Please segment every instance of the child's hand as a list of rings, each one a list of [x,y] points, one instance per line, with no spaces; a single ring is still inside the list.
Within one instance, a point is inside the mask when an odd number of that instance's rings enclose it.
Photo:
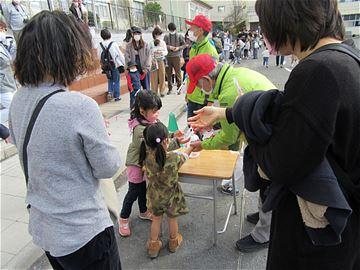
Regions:
[[[191,142],[190,148],[191,146],[192,150],[191,152],[198,152],[202,150],[202,148],[201,141],[196,141],[192,143]]]
[[[184,152],[185,153],[189,156],[194,150],[194,148],[195,147],[191,146],[187,148],[186,148]]]
[[[177,130],[179,131],[174,132],[173,136],[177,139],[179,144],[185,144],[189,142],[191,138],[189,136],[188,138],[184,138],[184,134],[181,130]]]
[[[180,145],[181,144],[185,144],[189,142],[191,138],[189,136],[188,138],[180,137],[181,138],[177,138],[177,139]]]
[[[175,131],[173,135],[175,137],[173,138],[178,138],[183,137],[184,133],[180,130],[176,130],[178,131]]]

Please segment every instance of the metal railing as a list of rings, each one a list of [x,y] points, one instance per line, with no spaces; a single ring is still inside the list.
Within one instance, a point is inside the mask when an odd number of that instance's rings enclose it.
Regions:
[[[176,16],[172,16],[164,13],[158,13],[146,11],[142,9],[138,9],[110,3],[107,3],[107,11],[105,12],[103,2],[95,2],[95,12],[99,15],[101,27],[107,27],[111,28],[115,30],[125,30],[134,25],[135,25],[144,29],[151,29],[156,26],[166,29],[168,24],[171,22],[175,23],[175,24],[180,31],[186,31],[186,26],[185,22],[186,18]],[[97,10],[98,11],[103,14],[98,14]],[[89,6],[89,11],[93,11],[90,8]]]

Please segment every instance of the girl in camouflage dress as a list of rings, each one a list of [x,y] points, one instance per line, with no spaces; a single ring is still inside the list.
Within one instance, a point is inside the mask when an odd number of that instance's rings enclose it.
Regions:
[[[188,148],[183,152],[167,152],[169,144],[169,133],[167,128],[160,122],[147,126],[144,131],[144,140],[141,145],[140,154],[140,162],[145,168],[146,175],[148,180],[147,197],[147,207],[153,213],[150,238],[147,243],[148,255],[152,258],[156,258],[162,246],[162,243],[159,237],[163,214],[166,213],[168,217],[169,231],[169,243],[168,248],[170,252],[175,252],[182,242],[182,235],[178,233],[178,228],[177,217],[185,214],[189,211],[186,205],[185,198],[178,180],[179,180],[178,171],[182,164],[188,159],[188,155],[192,152],[192,148]]]

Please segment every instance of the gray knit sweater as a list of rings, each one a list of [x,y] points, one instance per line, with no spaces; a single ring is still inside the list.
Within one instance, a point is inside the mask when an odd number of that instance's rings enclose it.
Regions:
[[[33,238],[34,243],[55,257],[67,255],[79,249],[95,236],[106,228],[113,225],[99,188],[99,179],[112,177],[120,166],[120,158],[116,149],[110,143],[101,113],[95,101],[88,97],[78,93],[68,91],[55,94],[47,101],[39,115],[34,127],[28,147],[29,182],[26,200],[32,207],[30,211],[29,231]],[[60,85],[42,84],[37,87],[23,87],[14,96],[9,114],[10,128],[11,135],[18,150],[20,160],[22,165],[22,148],[27,126],[35,106],[41,98],[53,91],[66,88]]]

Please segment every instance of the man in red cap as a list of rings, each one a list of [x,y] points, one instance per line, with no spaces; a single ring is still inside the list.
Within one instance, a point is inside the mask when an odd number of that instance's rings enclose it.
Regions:
[[[189,56],[190,59],[200,54],[207,54],[217,59],[219,58],[218,54],[215,47],[211,44],[208,38],[208,35],[212,28],[212,23],[205,15],[198,15],[191,21],[186,20],[185,22],[190,25],[189,34],[189,39],[194,42],[190,51]],[[193,112],[209,104],[207,103],[213,101],[206,96],[197,86],[194,91],[186,96],[188,104],[188,118],[194,115]]]
[[[277,88],[264,76],[255,71],[243,67],[235,68],[226,63],[219,63],[208,54],[201,54],[189,60],[186,69],[190,81],[187,90],[189,94],[193,93],[194,89],[198,88],[212,99],[219,101],[220,107],[232,107],[239,94],[255,90],[268,90]],[[238,241],[237,246],[240,251],[245,252],[255,251],[264,248],[268,246],[269,241],[271,218],[271,212],[264,213],[259,206],[259,212],[247,216],[247,220],[256,224],[251,233]],[[240,142],[240,130],[234,123],[230,124],[225,120],[220,120],[221,130],[214,136],[202,141],[193,143],[194,151],[219,149],[238,151]],[[234,191],[230,181],[224,180],[221,187],[222,192],[232,196]],[[235,180],[237,180],[242,176],[240,163],[234,173]]]

